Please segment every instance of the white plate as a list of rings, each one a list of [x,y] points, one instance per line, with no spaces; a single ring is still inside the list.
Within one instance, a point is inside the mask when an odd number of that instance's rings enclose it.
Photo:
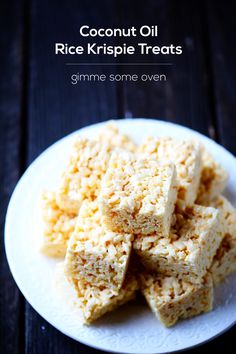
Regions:
[[[232,326],[236,320],[236,275],[229,277],[227,282],[216,289],[215,296],[215,304],[212,312],[181,322],[169,329],[164,328],[154,317],[147,307],[140,302],[128,304],[117,311],[106,315],[94,325],[89,327],[82,325],[78,314],[73,310],[69,303],[62,301],[63,297],[59,296],[53,285],[54,270],[57,262],[40,254],[35,245],[35,237],[37,225],[37,217],[35,218],[35,206],[42,190],[46,188],[51,188],[57,183],[59,174],[67,156],[68,148],[75,133],[73,133],[53,145],[40,155],[27,170],[19,182],[12,196],[7,213],[5,232],[5,243],[7,256],[11,271],[18,286],[28,301],[39,314],[60,331],[74,339],[95,348],[118,353],[165,353],[185,349],[200,344],[213,338]],[[160,136],[165,135],[184,138],[196,138],[202,141],[206,147],[228,171],[230,176],[227,194],[236,207],[236,161],[233,155],[211,140],[189,129],[177,125],[156,120],[134,119],[136,120],[120,120],[116,121],[122,132],[129,133],[138,143],[145,135],[153,135]],[[79,131],[83,136],[92,137],[104,123],[101,123],[84,128]]]

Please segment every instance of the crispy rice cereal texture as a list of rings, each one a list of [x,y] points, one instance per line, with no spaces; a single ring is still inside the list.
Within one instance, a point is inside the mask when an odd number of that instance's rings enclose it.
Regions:
[[[137,150],[137,146],[135,144],[128,135],[120,133],[118,128],[115,124],[115,123],[111,121],[100,131],[97,137],[95,137],[95,140],[102,143],[108,143],[114,148],[118,147],[127,150],[131,152],[135,152]]]
[[[210,270],[212,274],[214,283],[216,285],[223,281],[225,277],[236,270],[236,211],[227,199],[222,196],[220,196],[213,200],[210,204],[216,208],[218,208],[221,213],[222,221],[224,232],[224,237],[220,245],[215,256]]]
[[[116,146],[129,150],[135,150],[135,145],[128,136],[120,134],[118,130],[115,126],[109,126],[93,140],[89,140],[78,136],[74,143],[69,162],[62,176],[58,194],[57,195],[57,201],[60,208],[66,211],[75,213],[77,213],[84,199],[93,200],[98,196],[100,188],[101,180],[106,171],[108,163],[111,153]]]
[[[177,173],[178,189],[178,203],[184,207],[192,205],[196,198],[199,185],[201,169],[201,155],[200,146],[196,142],[180,140],[168,137],[159,137],[161,138],[148,137],[140,147],[140,151],[149,155],[161,161],[165,161],[169,160],[175,163]]]
[[[213,199],[218,195],[222,193],[226,186],[228,178],[228,174],[213,158],[206,150],[203,146],[202,148],[202,167],[200,183],[198,192],[197,201],[198,204],[202,204]]]
[[[183,319],[195,316],[201,313],[210,311],[212,309],[213,299],[213,288],[211,276],[207,275],[200,284],[192,284],[178,279],[174,277],[163,276],[161,275],[155,276],[143,273],[140,277],[141,290],[147,301],[152,311],[161,322],[167,327],[174,325],[179,319]]]
[[[43,235],[41,248],[42,252],[49,256],[60,257],[65,256],[68,242],[74,230],[77,217],[77,215],[73,213],[68,213],[61,210],[56,201],[55,193],[51,192],[44,192],[42,198],[42,206],[43,228]]]
[[[111,289],[103,287],[91,286],[82,282],[78,279],[72,279],[73,286],[76,291],[79,303],[84,315],[84,323],[89,324],[97,319],[106,313],[114,310],[118,307],[122,305],[135,298],[138,287],[138,283],[136,279],[133,275],[128,272],[121,288],[118,293],[114,293]]]
[[[97,202],[92,202],[84,201],[81,207],[74,233],[70,240],[67,251],[65,262],[67,274],[73,278],[82,278],[87,284],[108,287],[116,292],[121,288],[125,275],[129,261],[131,250],[131,242],[134,236],[130,234],[123,234],[110,231],[101,223],[101,215],[98,209]]]
[[[134,242],[134,248],[140,256],[143,263],[149,270],[157,270],[162,273],[177,277],[197,284],[204,275],[211,265],[214,256],[223,238],[223,233],[219,221],[219,212],[214,208],[195,205],[185,211],[176,212],[175,216],[175,220],[171,230],[169,238],[160,237],[155,234],[148,236],[139,235]]]
[[[176,198],[176,183],[175,168],[173,164],[169,163],[164,165],[158,164],[154,160],[144,157],[139,158],[135,155],[127,152],[116,151],[112,156],[110,160],[107,172],[103,179],[102,184],[101,193],[99,197],[100,207],[103,216],[103,220],[107,227],[115,231],[124,232],[148,234],[155,231],[165,236],[168,236],[173,211]]]

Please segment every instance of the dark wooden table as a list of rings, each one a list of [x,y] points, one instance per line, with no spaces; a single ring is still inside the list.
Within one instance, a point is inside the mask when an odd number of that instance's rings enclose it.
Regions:
[[[31,162],[48,146],[65,135],[83,126],[111,118],[138,117],[156,117],[188,126],[216,140],[236,155],[236,86],[235,15],[234,1],[197,1],[145,0],[141,5],[139,1],[90,1],[68,1],[24,0],[10,1],[2,0],[0,4],[0,173],[0,219],[1,233],[0,264],[0,352],[4,354],[22,353],[31,354],[48,354],[99,353],[64,336],[51,326],[33,310],[18,290],[8,268],[4,251],[4,224],[7,205],[12,192],[20,176]],[[184,54],[170,59],[174,64],[170,67],[92,66],[75,68],[64,65],[68,58],[56,57],[53,52],[54,42],[67,41],[71,43],[79,41],[78,29],[80,25],[87,23],[94,27],[137,26],[144,24],[158,24],[160,29],[159,43],[166,44],[177,43],[183,46]],[[104,73],[114,72],[121,73],[165,73],[169,79],[165,82],[137,83],[111,83],[107,82],[83,83],[73,86],[70,82],[70,75],[76,71]],[[213,341],[188,352],[195,353],[213,351],[217,353],[235,353],[235,327]],[[158,59],[151,57],[147,59],[153,63]],[[135,57],[135,61],[139,62],[141,58]]]

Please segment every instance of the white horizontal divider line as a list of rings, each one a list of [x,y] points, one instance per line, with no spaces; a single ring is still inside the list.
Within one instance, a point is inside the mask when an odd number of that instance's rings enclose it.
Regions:
[[[94,66],[100,66],[98,65],[106,66],[106,65],[110,66],[114,65],[114,66],[118,65],[119,66],[154,66],[170,66],[174,64],[172,63],[65,63],[65,65],[71,66],[75,65],[76,66],[78,65],[85,66],[89,65]]]

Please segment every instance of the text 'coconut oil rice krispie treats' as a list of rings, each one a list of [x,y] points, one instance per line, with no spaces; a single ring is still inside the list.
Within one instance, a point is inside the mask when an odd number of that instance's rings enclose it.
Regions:
[[[201,145],[202,157],[202,167],[201,176],[198,193],[197,199],[197,203],[200,204],[211,200],[222,193],[225,188],[228,179],[228,175],[226,171],[215,161],[210,153]]]
[[[73,213],[68,213],[60,209],[60,207],[58,206],[54,192],[45,192],[42,196],[42,206],[43,228],[43,234],[41,248],[42,252],[49,256],[60,257],[65,256],[68,242],[74,230],[76,222],[77,215]]]
[[[197,142],[181,140],[169,137],[162,137],[156,138],[152,137],[148,137],[141,145],[139,149],[141,153],[145,153],[154,158],[161,161],[172,161],[176,166],[178,186],[178,201],[183,207],[192,205],[196,198],[199,185],[201,169],[201,155],[200,146]]]
[[[103,217],[103,222],[111,229],[115,231],[124,232],[148,234],[155,231],[165,236],[168,236],[173,211],[176,198],[176,175],[174,165],[170,163],[166,164],[159,164],[149,158],[142,157],[122,151],[117,151],[112,154],[106,174],[102,181],[101,192],[99,198],[100,207]]]
[[[211,276],[207,275],[203,278],[200,284],[194,284],[172,277],[160,275],[155,275],[143,273],[140,277],[140,282],[141,290],[149,305],[152,311],[156,316],[165,326],[169,327],[175,324],[178,320],[192,317],[204,312],[208,312],[212,309],[213,301],[213,288]]]
[[[223,228],[223,239],[214,257],[212,265],[210,269],[213,277],[214,284],[216,285],[223,281],[225,277],[236,270],[236,211],[228,200],[222,196],[218,196],[209,204],[216,208],[220,211]]]
[[[135,145],[128,136],[120,134],[118,130],[110,126],[110,128],[105,129],[103,134],[102,131],[99,136],[92,140],[80,137],[78,137],[74,143],[69,162],[63,173],[58,193],[57,194],[57,202],[60,208],[68,212],[77,213],[84,199],[93,200],[97,198],[100,188],[101,180],[106,171],[108,163],[111,153],[116,146],[121,147],[129,151],[133,151],[135,149]]]
[[[83,313],[84,321],[87,324],[89,324],[102,316],[106,313],[114,310],[118,307],[122,305],[135,298],[138,287],[138,283],[134,275],[128,271],[122,286],[118,293],[114,293],[114,292],[111,288],[107,287],[92,286],[88,282],[87,284],[80,280],[74,278],[70,280],[73,286],[76,291],[80,307]]]
[[[128,265],[132,246],[133,235],[129,234],[114,232],[108,229],[102,223],[101,213],[98,209],[97,201],[93,202],[84,201],[80,209],[79,215],[73,235],[69,243],[65,260],[65,266],[68,276],[81,279],[86,283],[92,285],[110,288],[113,292],[117,292],[122,286]]]
[[[134,248],[141,259],[146,268],[152,270],[189,281],[193,283],[198,283],[209,268],[212,262],[214,256],[223,238],[223,234],[219,224],[219,211],[214,208],[195,205],[183,211],[176,212],[175,216],[175,220],[171,229],[169,238],[163,237],[159,237],[159,235],[155,234],[149,236],[145,235],[138,235],[134,242]]]

